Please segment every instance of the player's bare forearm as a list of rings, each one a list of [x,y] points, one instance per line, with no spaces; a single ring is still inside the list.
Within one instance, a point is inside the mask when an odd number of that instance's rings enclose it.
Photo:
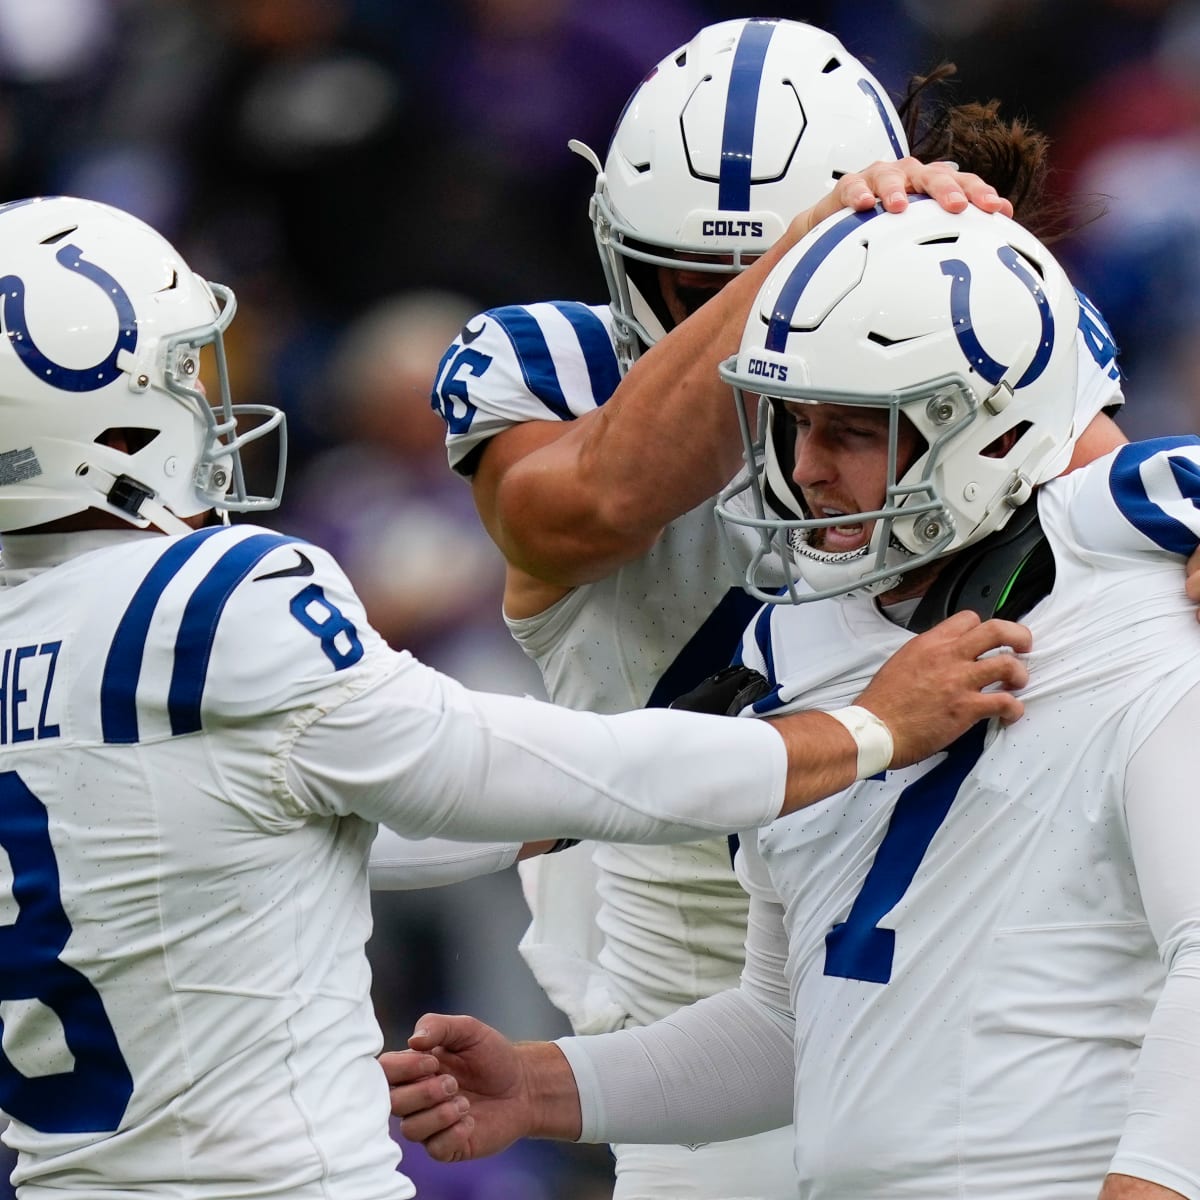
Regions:
[[[869,207],[879,199],[893,212],[907,206],[906,191],[926,191],[952,210],[967,206],[968,196],[990,210],[1002,210],[1007,203],[979,178],[905,159],[898,163],[876,165],[861,174],[845,176],[825,199],[796,217],[780,241],[636,361],[595,420],[567,435],[578,440],[580,478],[593,480],[597,494],[609,507],[613,529],[625,536],[654,535],[665,524],[714,495],[734,475],[742,460],[742,442],[729,388],[719,377],[718,364],[736,353],[757,293],[778,260],[821,220],[845,207]]]
[[[1011,211],[1011,206],[977,177],[907,159],[844,176],[825,199],[793,220],[781,240],[636,361],[603,407],[570,423],[532,423],[550,428],[527,432],[513,428],[491,440],[476,477],[475,498],[488,529],[510,563],[538,579],[565,588],[593,581],[647,552],[667,524],[714,496],[739,468],[743,452],[736,411],[727,385],[718,377],[718,364],[736,352],[755,296],[775,263],[815,224],[843,207],[866,208],[880,198],[885,207],[896,212],[907,205],[905,191],[924,191],[955,212],[971,201],[990,211]]]
[[[908,642],[889,659],[855,703],[882,720],[892,738],[892,760],[883,766],[901,767],[916,762],[942,749],[981,720],[996,718],[1008,724],[1023,715],[1023,704],[1012,692],[1028,683],[1028,670],[1017,656],[1032,649],[1032,637],[1026,626],[994,619],[983,623],[975,613],[961,612]],[[783,814],[789,813],[843,789],[860,776],[859,747],[847,729],[825,713],[808,711],[772,720],[788,747],[788,780]],[[999,684],[999,691],[983,690]]]
[[[1120,1174],[1110,1174],[1106,1178],[1100,1192],[1098,1200],[1185,1200],[1182,1194],[1158,1184],[1142,1179]]]
[[[582,1126],[577,1084],[565,1057],[552,1042],[512,1043],[489,1026],[470,1017],[428,1014],[419,1021],[407,1051],[382,1055],[380,1061],[389,1082],[393,1115],[400,1117],[404,1136],[422,1143],[434,1159],[450,1162],[494,1154],[522,1136],[576,1141]]]

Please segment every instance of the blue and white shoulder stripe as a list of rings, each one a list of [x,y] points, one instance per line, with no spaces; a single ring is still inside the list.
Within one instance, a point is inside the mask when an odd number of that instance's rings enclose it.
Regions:
[[[289,707],[289,695],[308,694],[331,674],[354,667],[378,641],[348,581],[327,553],[294,538],[250,526],[207,529],[167,541],[146,568],[117,622],[105,657],[100,682],[101,729],[104,743],[127,744],[167,736],[181,736],[202,731],[211,714],[225,709],[248,713]]]
[[[603,405],[616,389],[620,379],[613,341],[611,315],[607,306],[590,306],[576,302],[545,302],[492,309],[468,321],[439,364],[432,399],[433,406],[446,423],[450,464],[457,466],[475,447],[504,429],[526,421],[571,420]]]

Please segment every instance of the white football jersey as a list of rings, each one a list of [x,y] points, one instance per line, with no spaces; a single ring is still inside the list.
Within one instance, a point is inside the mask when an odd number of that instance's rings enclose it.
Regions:
[[[581,851],[521,866],[535,918],[522,950],[539,980],[579,1032],[598,1032],[627,1021],[644,1023],[738,981],[747,901],[731,874],[728,848],[715,841],[694,846],[650,847],[604,846],[593,849],[598,874],[588,875]],[[750,547],[720,526],[710,501],[670,523],[652,550],[602,580],[575,588],[541,615],[507,622],[515,638],[538,665],[551,700],[569,707],[607,713],[669,703],[730,661],[738,635],[757,606],[740,587]],[[471,319],[444,355],[437,376],[433,403],[446,421],[449,463],[468,476],[483,445],[495,434],[525,421],[572,420],[606,404],[619,382],[610,308],[571,301],[496,308]],[[1122,402],[1113,340],[1099,311],[1081,294],[1077,420],[1082,428],[1104,407]],[[592,958],[599,959],[603,972],[588,970]],[[598,921],[603,938],[595,938],[592,921]]]
[[[523,884],[533,917],[520,949],[540,985],[581,1034],[645,1024],[739,982],[749,900],[731,872],[729,848],[722,839],[681,846],[585,846],[520,865]],[[735,540],[716,518],[714,499],[670,523],[652,550],[602,580],[576,588],[541,615],[507,622],[514,637],[540,667],[550,699],[571,707],[605,713],[668,703],[729,663],[742,628],[757,606],[741,588],[751,546]],[[620,383],[609,307],[565,302],[496,308],[469,321],[440,364],[432,400],[446,422],[451,466],[468,477],[485,442],[496,434],[523,421],[572,420],[604,405]],[[1081,425],[1121,398],[1112,337],[1093,306],[1082,308],[1077,343],[1081,367],[1078,409]],[[742,1144],[746,1177],[760,1180],[756,1197],[790,1196],[792,1175],[782,1137],[768,1144],[753,1139]],[[729,1197],[726,1163],[692,1160],[687,1195]],[[632,1187],[681,1196],[687,1156],[660,1163],[660,1175],[676,1182],[651,1186],[649,1170]],[[625,1194],[620,1172],[627,1156],[618,1150],[618,1194]]]
[[[595,1032],[632,1020],[643,1024],[724,987],[736,985],[742,965],[747,899],[734,875],[725,839],[678,846],[599,845],[592,850],[598,874],[588,877],[581,850],[521,865],[536,919],[540,902],[561,931],[564,891],[581,898],[576,927],[581,943],[596,919],[604,941],[580,951],[598,956],[604,978],[589,977],[586,963],[561,957],[535,924],[522,949],[543,986],[580,1031]],[[710,501],[670,524],[651,551],[602,580],[576,588],[537,617],[507,621],[513,635],[540,668],[550,700],[573,708],[608,713],[667,704],[728,663],[757,604],[740,588],[741,560],[719,527]],[[609,306],[549,302],[494,309],[469,321],[442,361],[435,398],[446,421],[450,465],[470,473],[472,456],[490,437],[515,424],[533,420],[570,420],[604,405],[620,381]]]
[[[171,1194],[190,1197],[267,1195],[393,1197],[413,1195],[386,1140],[363,1135],[386,1121],[387,1102],[370,1063],[379,1046],[362,946],[371,928],[364,865],[375,826],[357,818],[310,819],[281,805],[267,781],[282,771],[287,743],[343,680],[381,648],[342,575],[314,548],[293,549],[281,535],[246,527],[208,530],[187,537],[98,535],[113,542],[0,591],[0,665],[5,693],[0,734],[0,841],[9,873],[0,872],[0,1010],[4,1021],[0,1106],[12,1119],[5,1140],[22,1155],[15,1176],[23,1200],[62,1195],[133,1197],[170,1184]],[[223,727],[220,737],[190,736]]]
[[[382,642],[336,563],[316,547],[253,526],[216,527],[180,537],[124,531],[6,539],[0,602],[0,1112],[12,1119],[4,1139],[21,1154],[15,1177],[22,1198],[166,1195],[198,1200],[280,1197],[331,1200],[400,1200],[413,1194],[387,1130],[389,1105],[363,947],[371,927],[366,858],[379,821],[410,837],[699,836],[743,826],[745,816],[714,820],[738,773],[680,825],[714,763],[686,783],[687,764],[657,771],[658,746],[705,727],[686,757],[694,762],[736,722],[663,713],[602,719],[512,697],[475,695]],[[784,771],[781,740],[771,733],[745,750],[765,771],[745,802],[764,820],[778,811]]]
[[[803,1200],[987,1197],[992,1200],[1094,1200],[1132,1111],[1187,1118],[1187,1151],[1194,1151],[1198,1095],[1181,1111],[1175,1097],[1130,1098],[1134,1071],[1166,973],[1163,958],[1185,976],[1200,941],[1200,883],[1191,885],[1168,929],[1152,930],[1142,898],[1161,873],[1153,854],[1131,840],[1132,807],[1149,803],[1126,789],[1130,760],[1180,701],[1200,709],[1200,627],[1182,589],[1178,558],[1195,548],[1200,532],[1200,441],[1170,439],[1130,447],[1041,489],[1039,509],[1057,566],[1053,590],[1023,618],[1034,633],[1023,719],[1006,728],[978,726],[926,763],[873,778],[764,830],[743,858],[758,924],[774,921],[786,946],[786,984],[796,1018],[795,1099],[797,1158]],[[768,675],[775,691],[752,707],[758,713],[849,704],[884,659],[910,636],[860,595],[820,603],[766,608],[746,635],[745,660]],[[777,977],[783,959],[767,939],[747,970]],[[1126,1172],[1165,1154],[1123,1145]],[[1197,1045],[1200,1013],[1191,1012],[1183,1032]],[[1187,1186],[1168,1176],[1189,1197],[1200,1187],[1194,1174]]]

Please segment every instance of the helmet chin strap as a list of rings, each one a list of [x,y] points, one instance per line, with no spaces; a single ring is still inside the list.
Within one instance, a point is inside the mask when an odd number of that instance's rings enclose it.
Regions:
[[[140,528],[153,527],[168,535],[187,534],[193,532],[193,528],[158,501],[154,492],[127,475],[115,475],[101,467],[89,465],[87,477],[110,509],[116,508],[132,524]]]
[[[1056,576],[1053,554],[1040,525],[1036,495],[1015,512],[1004,526],[975,544],[949,556],[907,624],[910,632],[921,633],[957,611],[972,610],[985,620],[995,616],[1017,621],[1052,590]]]
[[[861,574],[865,576],[871,572],[870,562],[873,552],[869,543],[853,550],[838,552],[820,550],[813,546],[810,539],[811,531],[792,529],[788,537],[788,543],[798,570],[805,582],[818,591],[845,584],[853,564],[861,564]],[[847,590],[872,597],[896,587],[904,572],[898,569],[895,575],[890,574],[870,582],[859,584]],[[893,551],[910,558],[909,552],[893,537],[889,545],[889,555]],[[902,561],[896,561],[896,567],[902,567]]]

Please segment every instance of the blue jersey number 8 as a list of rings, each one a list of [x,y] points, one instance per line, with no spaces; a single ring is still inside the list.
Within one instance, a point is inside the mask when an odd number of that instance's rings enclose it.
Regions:
[[[75,1059],[70,1071],[32,1077],[23,1076],[0,1047],[0,1111],[43,1133],[113,1132],[119,1127],[133,1090],[133,1080],[98,992],[81,973],[59,959],[73,931],[61,901],[58,865],[49,834],[47,809],[14,771],[0,772],[0,844],[7,853],[12,868],[12,893],[19,913],[14,924],[0,927],[0,1000],[37,1000],[55,1013],[62,1025],[67,1047]]]
[[[320,640],[321,649],[337,671],[356,664],[363,656],[364,649],[355,626],[325,595],[323,588],[317,584],[310,584],[294,596],[290,603],[290,612],[302,626]]]

